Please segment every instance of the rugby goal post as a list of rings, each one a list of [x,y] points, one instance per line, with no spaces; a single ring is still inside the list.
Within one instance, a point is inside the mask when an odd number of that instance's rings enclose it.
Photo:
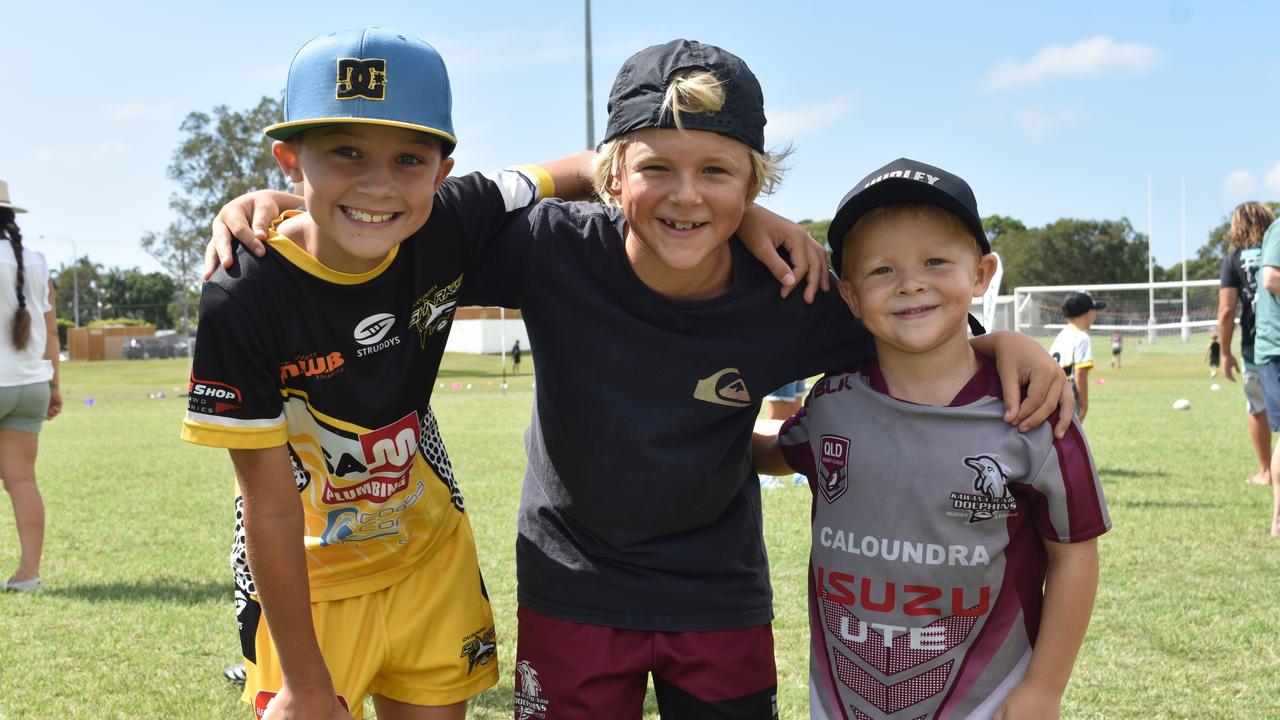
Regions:
[[[1192,334],[1208,332],[1216,328],[1219,279],[1205,280],[1108,284],[1017,287],[1013,296],[1014,329],[1028,335],[1043,336],[1056,334],[1066,323],[1062,310],[1063,299],[1071,292],[1087,292],[1097,301],[1106,302],[1106,307],[1099,311],[1091,331],[1099,334],[1119,332],[1125,335],[1145,335],[1147,343],[1155,343],[1161,338],[1178,338],[1187,343]]]

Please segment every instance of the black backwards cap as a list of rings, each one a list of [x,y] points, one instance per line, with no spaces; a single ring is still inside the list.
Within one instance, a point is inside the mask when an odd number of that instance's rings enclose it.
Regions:
[[[879,206],[914,203],[935,205],[959,217],[978,243],[983,255],[991,252],[990,244],[982,224],[973,190],[963,179],[939,168],[906,158],[900,158],[867,175],[844,196],[828,229],[828,239],[832,254],[832,264],[839,274],[842,269],[842,256],[845,236],[862,216]],[[970,326],[976,336],[985,332],[975,318],[970,315]]]
[[[1087,293],[1081,292],[1074,292],[1067,295],[1063,303],[1063,307],[1064,315],[1068,318],[1074,318],[1085,314],[1091,310],[1106,308],[1106,302],[1094,301],[1092,297]]]
[[[609,118],[603,143],[640,129],[676,127],[673,115],[662,108],[669,80],[678,70],[703,69],[715,75],[725,91],[726,101],[720,111],[713,113],[682,113],[680,122],[686,129],[716,132],[738,140],[759,152],[764,152],[764,127],[766,123],[762,91],[754,74],[740,58],[716,46],[682,39],[647,48],[630,57],[622,66],[611,89],[607,106]]]

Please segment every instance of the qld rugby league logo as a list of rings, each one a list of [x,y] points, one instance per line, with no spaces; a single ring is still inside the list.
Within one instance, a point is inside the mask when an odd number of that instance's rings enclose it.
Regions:
[[[851,442],[848,438],[832,435],[823,435],[820,439],[819,478],[819,487],[829,505],[845,493],[848,485],[847,464]]]

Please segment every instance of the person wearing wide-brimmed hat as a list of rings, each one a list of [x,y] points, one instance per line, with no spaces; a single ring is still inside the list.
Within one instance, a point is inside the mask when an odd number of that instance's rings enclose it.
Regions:
[[[38,434],[44,420],[53,419],[63,407],[58,385],[58,345],[53,297],[47,264],[42,254],[23,247],[21,231],[15,221],[16,214],[27,212],[11,203],[7,183],[0,181],[0,237],[8,242],[9,252],[0,249],[0,390],[0,478],[13,504],[21,550],[19,567],[0,588],[7,591],[35,592],[42,589],[39,571],[44,531],[44,505],[36,484],[35,467]],[[33,323],[33,313],[44,316]]]

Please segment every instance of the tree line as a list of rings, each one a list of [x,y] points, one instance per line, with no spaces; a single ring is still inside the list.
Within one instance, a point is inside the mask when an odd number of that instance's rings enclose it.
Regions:
[[[212,218],[223,204],[251,189],[289,187],[270,153],[270,142],[260,130],[282,118],[282,100],[265,96],[254,106],[237,112],[224,105],[189,113],[180,126],[183,136],[166,171],[178,188],[168,200],[174,218],[164,230],[147,232],[140,240],[141,247],[161,265],[165,273],[143,273],[136,268],[103,268],[84,256],[55,274],[59,289],[58,316],[70,319],[74,312],[74,284],[79,287],[80,320],[121,317],[146,320],[161,328],[184,328],[197,308],[203,252]],[[1042,227],[1029,227],[1014,217],[991,215],[982,220],[989,240],[1004,262],[1003,291],[1022,286],[1144,282],[1147,278],[1147,238],[1125,218],[1106,220],[1063,218]],[[1216,279],[1226,247],[1226,217],[1187,263],[1188,279]],[[829,220],[800,220],[814,238],[825,244]],[[1155,280],[1181,280],[1181,263],[1168,268],[1154,265]]]
[[[983,218],[984,229],[994,251],[999,254],[1004,265],[1002,292],[1011,292],[1013,288],[1023,286],[1090,285],[1095,284],[1147,282],[1147,234],[1136,231],[1127,217],[1116,220],[1095,220],[1063,218],[1042,227],[1028,227],[1019,219],[998,215]],[[1187,280],[1217,279],[1228,244],[1226,236],[1230,221],[1228,215],[1210,232],[1206,241],[1187,262]],[[1180,281],[1182,277],[1182,262],[1166,268],[1154,262],[1153,273],[1155,281]],[[799,222],[820,242],[826,242],[829,220]],[[1280,208],[1280,203],[1267,202],[1274,211]]]

